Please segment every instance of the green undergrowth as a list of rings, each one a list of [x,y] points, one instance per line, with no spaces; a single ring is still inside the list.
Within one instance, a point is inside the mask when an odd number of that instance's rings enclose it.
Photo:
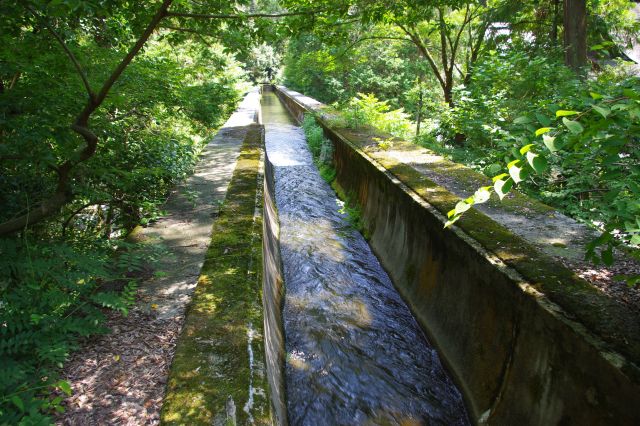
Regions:
[[[259,126],[252,126],[248,132],[223,205],[213,227],[212,238],[192,301],[189,307],[170,373],[161,421],[166,424],[228,424],[235,418],[238,424],[269,424],[270,417],[264,363],[263,320],[262,307],[261,242],[262,218],[254,214],[261,209],[257,196],[259,167],[262,140]],[[253,376],[250,366],[250,350],[253,355]],[[257,391],[250,396],[251,386]]]
[[[116,240],[90,245],[91,240],[73,242],[65,241],[42,241],[26,239],[0,239],[0,425],[19,424],[52,424],[51,416],[64,411],[62,400],[71,393],[71,385],[61,378],[61,368],[72,352],[80,347],[83,340],[92,336],[109,332],[105,325],[107,310],[111,309],[125,315],[134,303],[139,280],[162,253],[154,248]]]
[[[348,193],[339,185],[338,181],[334,179],[331,183],[333,189],[343,203],[339,212],[347,215],[348,220],[352,227],[359,231],[366,239],[369,239],[369,234],[364,222],[361,206],[355,201],[356,197]]]
[[[323,179],[324,180],[330,184],[335,180],[336,174],[336,170],[332,165],[328,165],[322,164],[318,166],[320,174],[320,175]]]

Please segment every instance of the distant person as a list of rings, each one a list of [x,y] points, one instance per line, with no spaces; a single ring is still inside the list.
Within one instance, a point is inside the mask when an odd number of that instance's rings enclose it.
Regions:
[[[270,81],[272,80],[273,70],[271,67],[267,67],[265,70],[266,74],[267,72],[267,77],[268,81]]]

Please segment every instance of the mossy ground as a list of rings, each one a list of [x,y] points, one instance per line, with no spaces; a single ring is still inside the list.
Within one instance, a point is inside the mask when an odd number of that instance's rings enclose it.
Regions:
[[[170,373],[162,414],[163,424],[227,424],[231,418],[230,413],[234,411],[238,424],[250,423],[250,415],[256,424],[270,424],[270,415],[264,364],[261,260],[261,218],[254,213],[261,210],[256,195],[262,146],[261,127],[256,125],[248,130],[225,201],[213,226],[212,238],[192,301],[188,309],[182,334],[179,340]],[[250,369],[249,343],[254,359]],[[250,405],[249,414],[244,410]],[[250,395],[250,386],[255,390]]]

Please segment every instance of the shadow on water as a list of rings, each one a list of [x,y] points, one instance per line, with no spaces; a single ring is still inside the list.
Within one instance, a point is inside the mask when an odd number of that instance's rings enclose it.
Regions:
[[[303,131],[297,126],[274,93],[264,93],[262,103],[263,120],[266,128],[266,149],[275,171],[275,192],[280,224],[280,242],[286,289],[283,309],[286,355],[285,375],[289,421],[294,425],[415,424],[465,425],[469,423],[461,395],[443,368],[436,352],[427,340],[363,237],[351,227],[345,215],[340,213],[335,193],[320,176],[307,148]]]

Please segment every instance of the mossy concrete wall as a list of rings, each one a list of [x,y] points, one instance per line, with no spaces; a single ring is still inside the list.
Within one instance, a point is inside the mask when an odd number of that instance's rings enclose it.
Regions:
[[[284,329],[282,317],[282,312],[284,293],[284,283],[279,243],[279,229],[278,216],[275,201],[273,166],[265,152],[263,235],[263,296],[265,343],[265,354],[268,380],[271,392],[271,400],[274,416],[274,423],[278,425],[288,425],[287,415],[284,373],[285,361]]]
[[[430,338],[434,342],[465,395],[472,415],[478,423],[505,425],[518,424],[544,425],[563,424],[587,425],[638,424],[640,417],[640,375],[632,357],[622,355],[615,344],[595,326],[591,328],[588,319],[607,307],[568,271],[535,250],[480,212],[474,211],[460,224],[464,226],[444,229],[445,213],[458,198],[422,176],[411,175],[402,164],[379,164],[325,120],[319,120],[334,145],[334,159],[337,172],[335,184],[360,204],[365,231],[376,254]],[[309,107],[284,89],[277,89],[278,95],[298,119]],[[567,311],[567,307],[590,307],[589,313]],[[558,301],[569,301],[561,307]]]
[[[265,365],[265,359],[262,299],[262,184],[261,165],[263,150],[263,127],[253,123],[248,129],[224,203],[213,226],[212,238],[194,295],[187,311],[184,328],[179,339],[171,369],[162,412],[163,424],[199,425],[272,424],[272,419]]]

